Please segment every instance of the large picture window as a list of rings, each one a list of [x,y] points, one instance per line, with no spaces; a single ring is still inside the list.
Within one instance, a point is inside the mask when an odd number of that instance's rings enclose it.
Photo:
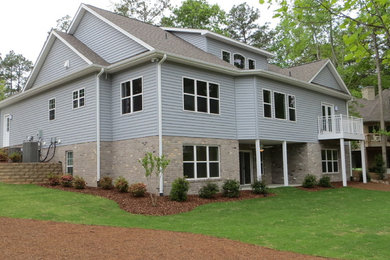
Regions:
[[[220,176],[220,170],[219,146],[204,146],[192,145],[183,146],[183,176],[188,179],[196,179],[219,178]]]
[[[272,100],[271,91],[267,90],[263,90],[263,97],[264,113],[264,117],[271,118],[272,118]]]
[[[243,55],[239,54],[234,54],[233,59],[234,57],[234,66],[238,67],[236,68],[244,69],[245,67],[245,57]]]
[[[292,121],[297,121],[296,108],[296,98],[294,95],[286,94],[274,91],[263,89],[263,116],[266,118],[273,118]]]
[[[51,99],[50,98],[48,106],[49,114],[49,120],[54,120],[55,118],[56,103],[55,98]]]
[[[337,173],[339,172],[338,161],[338,151],[336,150],[330,149],[326,149],[321,151],[322,163],[322,172],[325,173]]]
[[[286,119],[286,109],[285,98],[285,94],[276,92],[274,92],[274,102],[275,118],[280,119]]]
[[[81,89],[79,90],[73,91],[72,95],[73,97],[73,108],[75,109],[80,107],[84,107],[85,103],[85,89]]]
[[[121,83],[121,110],[122,114],[130,114],[139,111],[141,111],[143,107],[143,99],[142,95],[143,91],[143,86],[142,78],[139,78],[131,80]]]
[[[191,79],[187,78],[183,78],[183,102],[184,110],[215,114],[219,114],[219,85],[217,84],[200,80]]]

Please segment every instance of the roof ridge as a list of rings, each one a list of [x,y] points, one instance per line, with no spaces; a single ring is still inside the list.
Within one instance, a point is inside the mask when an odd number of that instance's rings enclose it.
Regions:
[[[284,69],[288,69],[295,68],[308,65],[315,63],[326,62],[324,61],[328,61],[331,59],[325,58],[327,59],[323,59],[310,62],[294,66],[285,68],[281,68]]]

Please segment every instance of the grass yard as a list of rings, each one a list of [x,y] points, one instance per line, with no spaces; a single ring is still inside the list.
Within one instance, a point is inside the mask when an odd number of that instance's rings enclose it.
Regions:
[[[201,206],[190,212],[177,215],[160,217],[132,215],[120,209],[117,204],[109,200],[93,196],[50,189],[32,185],[13,185],[0,183],[0,216],[99,225],[148,228],[197,233],[227,238],[264,246],[280,250],[337,258],[356,259],[388,259],[390,254],[390,192],[373,191],[350,188],[333,189],[316,192],[308,192],[293,188],[281,188],[273,190],[278,196],[266,198],[222,203],[214,203]]]

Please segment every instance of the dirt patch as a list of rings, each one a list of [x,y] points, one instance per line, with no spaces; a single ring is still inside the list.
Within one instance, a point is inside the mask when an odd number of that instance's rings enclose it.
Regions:
[[[272,260],[279,259],[283,260],[294,259],[327,259],[318,257],[289,252],[283,252],[245,243],[202,235],[169,231],[149,230],[134,228],[121,228],[101,226],[95,226],[20,219],[0,218],[0,245],[2,259],[118,259],[257,259]]]
[[[224,197],[220,194],[217,194],[216,198],[212,199],[203,199],[196,195],[188,195],[188,201],[182,202],[170,201],[169,196],[159,197],[156,207],[152,206],[149,195],[142,197],[135,198],[128,193],[120,193],[114,189],[110,190],[104,190],[100,188],[88,187],[85,189],[66,188],[61,186],[56,186],[42,185],[43,187],[63,190],[64,191],[68,191],[94,195],[103,197],[117,202],[121,209],[133,214],[154,215],[158,216],[171,215],[190,211],[200,205],[211,203],[233,201],[257,198],[264,198],[263,195],[254,194],[250,191],[240,191],[240,198],[228,198]],[[270,194],[267,196],[274,196],[274,194]]]

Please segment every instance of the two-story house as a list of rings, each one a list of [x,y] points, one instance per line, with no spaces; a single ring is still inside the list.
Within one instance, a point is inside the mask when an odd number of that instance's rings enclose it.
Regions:
[[[226,179],[237,179],[245,186],[260,178],[268,183],[285,185],[301,183],[306,174],[329,175],[335,181],[343,180],[345,186],[350,167],[349,140],[364,140],[362,120],[348,116],[347,102],[352,96],[330,61],[326,60],[286,69],[281,69],[268,63],[271,53],[205,30],[162,28],[128,18],[82,3],[67,32],[51,31],[22,93],[0,102],[2,131],[0,143],[5,147],[19,145],[30,136],[39,136],[43,146],[42,158],[49,149],[48,159],[64,162],[64,171],[85,177],[89,185],[95,185],[103,175],[124,176],[131,182],[145,181],[144,172],[138,161],[147,152],[166,155],[172,162],[153,189],[158,186],[161,193],[169,191],[174,178],[186,176],[194,192],[207,181],[221,182]]]

